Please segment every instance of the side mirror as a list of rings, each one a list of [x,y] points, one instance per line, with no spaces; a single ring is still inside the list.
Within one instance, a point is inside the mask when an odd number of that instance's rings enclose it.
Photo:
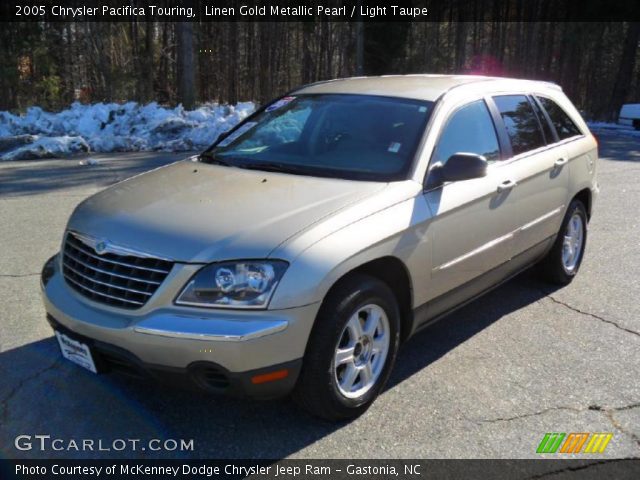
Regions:
[[[452,181],[460,181],[483,177],[487,175],[487,161],[484,156],[470,153],[456,153],[450,157],[442,166],[439,173],[440,178],[443,182]]]

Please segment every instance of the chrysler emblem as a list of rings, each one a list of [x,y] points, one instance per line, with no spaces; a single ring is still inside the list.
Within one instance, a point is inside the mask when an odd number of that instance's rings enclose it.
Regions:
[[[145,258],[151,258],[169,261],[171,262],[174,260],[167,259],[153,255],[134,249],[120,245],[115,244],[105,239],[101,239],[87,235],[74,232],[68,232],[74,237],[89,247],[98,255],[109,254],[128,256],[135,256]]]
[[[104,254],[107,249],[107,243],[103,241],[101,241],[97,243],[95,249],[98,254]]]

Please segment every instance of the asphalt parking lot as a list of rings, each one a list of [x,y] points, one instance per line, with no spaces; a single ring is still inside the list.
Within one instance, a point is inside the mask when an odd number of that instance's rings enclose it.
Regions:
[[[600,195],[590,227],[586,257],[579,276],[569,287],[554,290],[527,272],[417,336],[403,347],[388,388],[365,415],[349,424],[329,424],[311,418],[288,401],[258,403],[165,388],[158,385],[109,376],[95,376],[61,359],[41,305],[38,276],[43,262],[58,250],[65,223],[75,205],[87,196],[116,181],[185,156],[151,153],[96,155],[99,165],[82,166],[77,159],[0,163],[0,457],[11,458],[283,458],[532,458],[545,432],[613,432],[605,457],[640,457],[640,187],[640,138],[601,135]],[[19,450],[13,445],[17,435],[47,434],[59,439],[102,439],[107,445],[114,439],[194,439],[193,452],[99,451],[94,452]]]

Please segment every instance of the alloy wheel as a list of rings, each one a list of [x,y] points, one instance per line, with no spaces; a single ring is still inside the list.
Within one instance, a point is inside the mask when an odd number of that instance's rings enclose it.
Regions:
[[[350,318],[343,330],[335,350],[333,366],[337,386],[341,394],[348,398],[357,398],[369,391],[375,384],[384,368],[389,350],[390,340],[390,330],[389,321],[383,308],[374,304],[368,304],[358,309]]]
[[[566,226],[566,229],[564,235],[562,253],[562,261],[564,269],[569,273],[575,271],[579,263],[582,253],[584,241],[584,221],[582,216],[578,212],[574,212]]]

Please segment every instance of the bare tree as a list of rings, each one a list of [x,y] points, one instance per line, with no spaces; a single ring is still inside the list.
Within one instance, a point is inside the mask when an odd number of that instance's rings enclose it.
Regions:
[[[177,62],[178,86],[178,99],[185,109],[192,109],[195,103],[195,74],[193,44],[193,24],[189,22],[177,22],[178,53]]]
[[[525,2],[521,0],[471,0],[463,2],[431,3],[428,22],[384,22],[369,18],[358,18],[356,23],[328,21],[314,16],[299,22],[215,22],[172,23],[154,20],[145,23],[105,22],[54,23],[46,22],[5,23],[0,33],[0,109],[20,110],[35,104],[51,109],[64,108],[77,94],[81,101],[157,101],[168,105],[180,102],[189,109],[198,101],[236,102],[242,100],[264,102],[295,86],[340,76],[415,73],[467,73],[535,78],[558,82],[577,105],[593,117],[613,119],[623,103],[640,101],[640,25],[635,22],[573,22],[535,21],[540,16],[552,15],[557,6],[555,1]]]

